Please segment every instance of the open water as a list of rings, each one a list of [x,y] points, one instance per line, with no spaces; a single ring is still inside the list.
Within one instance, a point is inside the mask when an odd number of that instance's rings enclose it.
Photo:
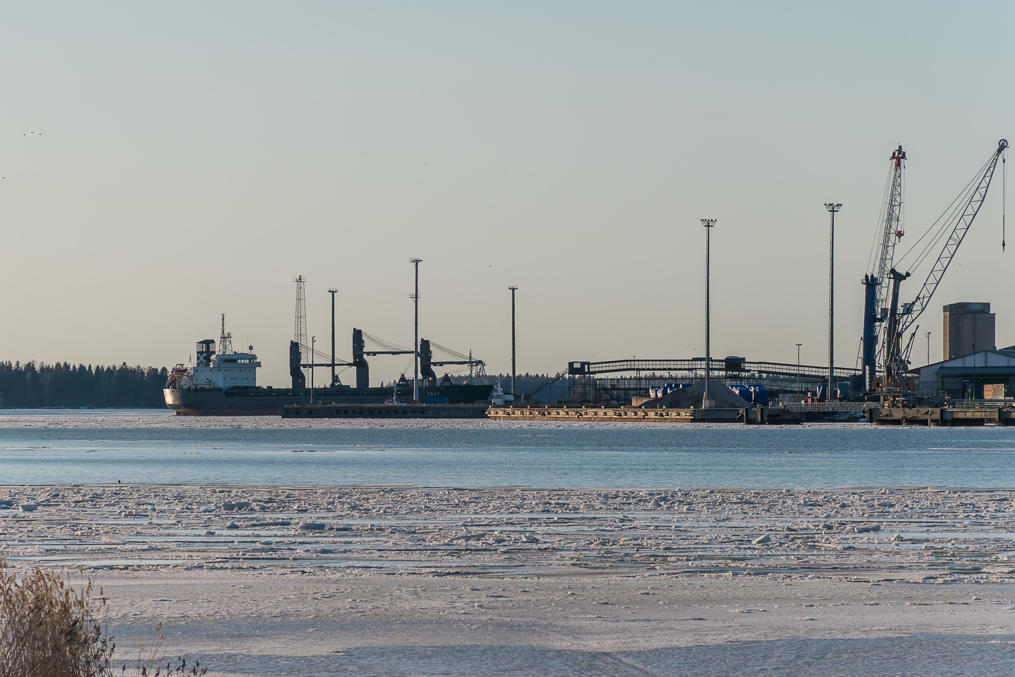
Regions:
[[[215,418],[177,417],[171,412],[145,410],[0,410],[0,484],[161,483],[301,485],[368,485],[568,487],[653,488],[697,487],[784,488],[871,486],[1015,487],[1015,428],[881,428],[860,424],[748,427],[738,425],[497,423],[483,420],[441,421],[298,420],[269,417]]]

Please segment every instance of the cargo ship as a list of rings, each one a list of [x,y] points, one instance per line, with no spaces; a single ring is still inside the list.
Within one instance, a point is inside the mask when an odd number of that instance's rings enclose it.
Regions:
[[[229,335],[224,330],[220,343],[223,352],[216,353],[216,342],[212,339],[205,339],[197,342],[194,366],[189,368],[179,363],[173,368],[163,391],[166,405],[180,415],[209,415],[228,416],[281,415],[282,407],[288,405],[313,403],[345,405],[382,404],[391,400],[412,400],[412,382],[403,377],[391,387],[368,387],[364,381],[368,374],[365,358],[356,354],[354,361],[357,371],[357,388],[336,382],[326,387],[306,388],[302,369],[299,346],[295,341],[290,344],[290,368],[294,387],[258,387],[256,373],[261,364],[251,345],[247,352],[233,352]],[[454,382],[446,376],[438,382],[432,368],[429,349],[424,351],[421,339],[421,363],[420,400],[425,403],[446,404],[460,404],[488,401],[494,386]]]

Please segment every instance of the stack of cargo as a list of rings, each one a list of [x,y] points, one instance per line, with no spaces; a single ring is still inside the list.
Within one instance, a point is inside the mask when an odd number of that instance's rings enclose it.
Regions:
[[[662,408],[660,407],[683,409],[698,408],[702,407],[704,396],[704,384],[700,382],[696,384],[671,384],[682,386],[671,390],[665,395],[650,398],[636,406],[643,408]],[[712,381],[709,385],[709,395],[710,407],[722,409],[742,409],[748,404],[719,381]]]
[[[649,397],[655,399],[663,398],[673,392],[691,387],[692,383],[669,383],[659,386],[649,386]]]
[[[748,386],[742,385],[730,385],[729,388],[733,393],[747,402],[752,402],[752,394]]]
[[[767,406],[769,403],[769,395],[768,390],[765,386],[757,385],[738,385],[729,385],[729,390],[747,402],[750,402],[760,406]]]

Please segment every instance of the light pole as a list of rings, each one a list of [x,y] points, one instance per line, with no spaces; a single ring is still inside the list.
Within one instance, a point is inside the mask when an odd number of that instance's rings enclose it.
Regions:
[[[335,295],[338,290],[333,288],[328,290],[331,296],[331,385],[334,386],[336,382],[336,367],[335,360],[336,356],[335,347]]]
[[[512,400],[514,400],[515,392],[516,364],[516,334],[515,311],[515,303],[517,287],[513,285],[508,287],[511,292],[511,383],[511,390]]]
[[[702,218],[701,222],[705,229],[706,235],[706,265],[705,288],[705,341],[706,345],[705,366],[705,375],[704,390],[702,404],[703,409],[708,407],[709,398],[710,372],[710,230],[715,226],[717,219],[711,218]]]
[[[311,336],[311,343],[310,368],[311,378],[310,401],[313,404],[314,390],[314,376],[315,350],[316,336]]]
[[[828,349],[829,353],[828,382],[826,400],[831,401],[833,394],[834,372],[834,340],[833,336],[834,324],[834,230],[835,214],[840,210],[842,203],[827,202],[823,204],[830,214],[830,235],[829,258],[829,328]]]
[[[803,343],[796,343],[797,355],[797,388],[798,394],[802,391],[801,379],[801,373],[800,350]]]
[[[419,258],[411,258],[410,261],[414,267],[415,284],[414,291],[412,298],[414,302],[414,367],[413,390],[413,402],[418,404],[419,354],[419,340],[418,335],[419,315],[418,311],[419,303],[419,263],[423,260]]]

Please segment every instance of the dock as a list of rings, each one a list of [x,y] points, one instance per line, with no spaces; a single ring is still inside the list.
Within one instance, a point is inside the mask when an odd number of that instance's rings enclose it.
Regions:
[[[486,403],[472,404],[338,404],[331,403],[313,404],[307,403],[282,406],[281,413],[282,418],[386,418],[390,419],[427,418],[450,419],[473,418],[486,418],[488,406]]]
[[[880,407],[880,403],[868,402],[840,401],[822,401],[818,402],[798,402],[784,404],[785,408],[799,414],[804,423],[829,423],[866,422],[869,418],[867,412],[872,409]]]
[[[799,424],[802,418],[794,412],[778,407],[722,408],[646,408],[622,406],[618,407],[562,406],[523,407],[513,406],[491,406],[486,415],[493,420],[611,422],[652,423],[716,423],[765,424]]]
[[[868,410],[867,415],[870,422],[879,425],[910,425],[956,427],[989,426],[1008,426],[1015,425],[1015,407],[1008,405],[974,404],[967,406],[933,407],[879,407]]]

